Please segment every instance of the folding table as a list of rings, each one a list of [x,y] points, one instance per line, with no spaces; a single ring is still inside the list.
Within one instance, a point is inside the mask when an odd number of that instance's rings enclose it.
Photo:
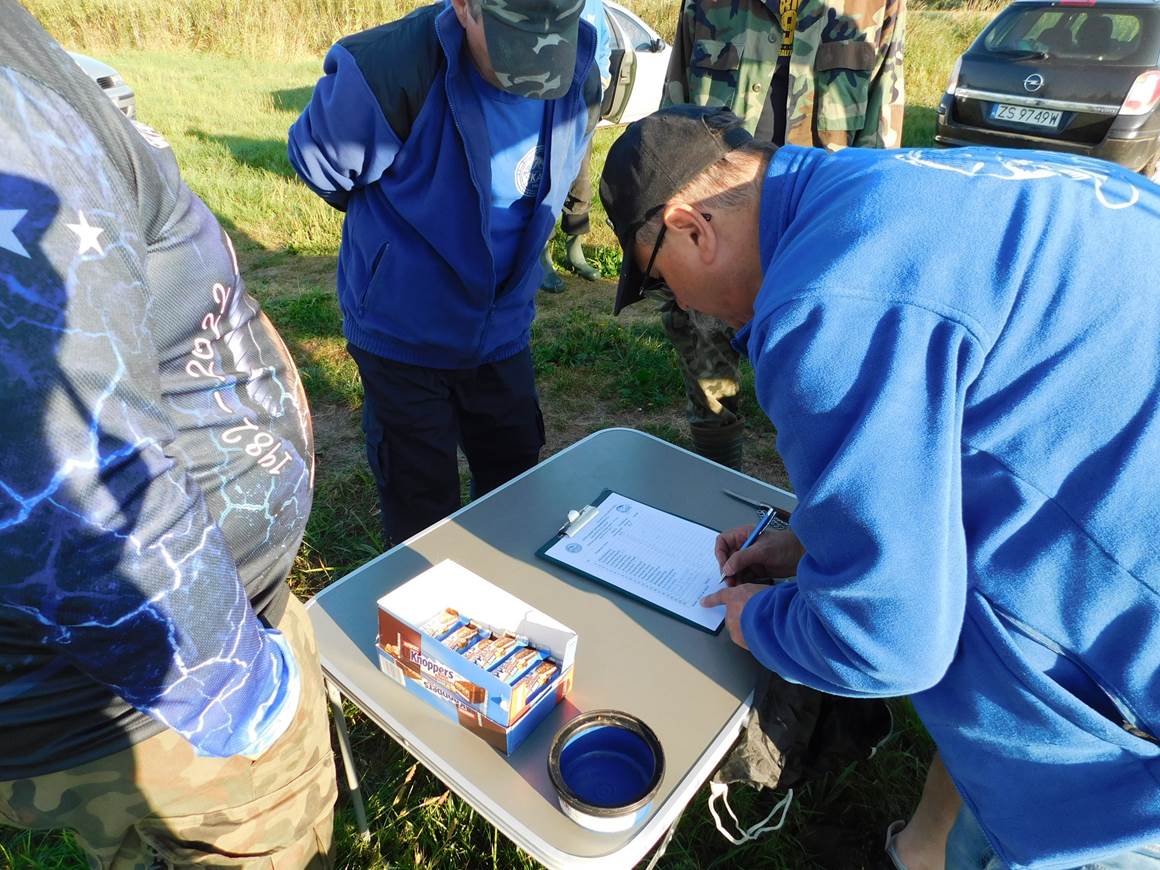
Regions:
[[[794,496],[644,433],[627,429],[607,429],[589,436],[363,566],[318,594],[308,605],[338,729],[340,748],[360,828],[365,832],[366,822],[341,704],[346,697],[451,789],[527,853],[551,868],[631,868],[667,832],[734,741],[750,707],[758,667],[749,653],[733,645],[724,629],[713,635],[536,557],[534,552],[562,526],[569,510],[581,508],[607,488],[719,530],[754,521],[754,510],[723,493],[725,488],[781,508],[793,509]],[[375,643],[377,598],[432,565],[448,557],[567,625],[579,634],[573,691],[511,756],[505,756],[406,691],[379,670]],[[667,769],[648,816],[634,829],[619,834],[595,833],[577,825],[559,810],[546,765],[551,738],[574,714],[607,707],[639,715],[659,736]]]

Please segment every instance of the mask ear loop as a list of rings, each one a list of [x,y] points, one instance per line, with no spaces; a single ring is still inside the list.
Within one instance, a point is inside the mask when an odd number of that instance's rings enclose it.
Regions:
[[[718,830],[726,839],[735,845],[740,845],[759,838],[762,834],[780,829],[784,824],[794,796],[793,788],[788,789],[786,794],[771,810],[767,816],[747,829],[742,828],[728,801],[728,784],[711,780],[708,807]],[[729,833],[722,824],[720,817],[714,804],[719,796],[735,826],[742,832],[739,838]],[[782,815],[775,825],[766,825],[780,809]]]

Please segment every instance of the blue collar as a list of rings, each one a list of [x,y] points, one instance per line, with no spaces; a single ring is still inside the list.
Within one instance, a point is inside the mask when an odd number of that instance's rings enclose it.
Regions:
[[[786,227],[792,222],[801,188],[800,180],[825,153],[819,149],[794,146],[781,146],[770,161],[762,187],[759,209],[759,232],[760,254],[764,277],[762,286],[754,300],[754,308],[756,313],[759,298],[777,282],[773,263],[779,243]],[[738,329],[731,343],[734,349],[746,355],[753,325],[753,320]]]

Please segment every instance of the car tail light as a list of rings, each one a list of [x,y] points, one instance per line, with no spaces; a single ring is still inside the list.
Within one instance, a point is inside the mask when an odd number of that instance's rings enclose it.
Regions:
[[[958,83],[958,80],[962,64],[962,55],[956,59],[956,60],[952,70],[946,90],[947,94],[953,95]]]
[[[1147,70],[1138,76],[1129,91],[1120,110],[1121,115],[1136,116],[1146,114],[1152,110],[1160,100],[1160,70]]]

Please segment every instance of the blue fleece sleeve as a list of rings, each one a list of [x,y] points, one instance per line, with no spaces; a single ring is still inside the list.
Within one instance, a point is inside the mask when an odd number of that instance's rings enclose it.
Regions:
[[[799,499],[791,524],[806,550],[795,581],[778,584],[751,599],[741,616],[745,640],[760,663],[787,678],[831,693],[850,696],[894,696],[917,692],[936,684],[952,660],[964,615],[966,587],[965,539],[961,514],[960,438],[964,396],[978,353],[976,341],[961,325],[929,310],[871,300],[826,300],[793,301],[764,319],[749,343],[758,373],[758,397],[778,431],[778,446]]]
[[[387,121],[356,60],[342,45],[334,45],[324,59],[324,76],[316,85],[310,102],[289,130],[288,155],[293,168],[307,185],[332,206],[344,210],[351,191],[376,182],[391,165],[402,143]]]

